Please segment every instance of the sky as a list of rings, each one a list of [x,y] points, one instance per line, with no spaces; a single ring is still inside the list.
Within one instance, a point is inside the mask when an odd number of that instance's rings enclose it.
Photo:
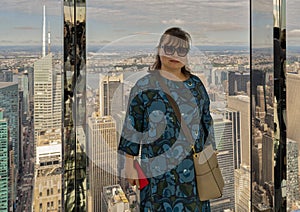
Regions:
[[[184,0],[153,0],[149,1],[141,0],[86,0],[87,26],[87,45],[105,45],[111,43],[118,43],[122,41],[129,43],[135,42],[150,43],[157,40],[158,36],[171,26],[177,26],[191,33],[194,45],[241,45],[245,46],[249,45],[249,0]],[[47,23],[47,30],[50,29],[51,33],[51,40],[54,45],[62,45],[63,4],[63,0],[1,0],[0,17],[0,46],[7,45],[41,45],[42,39],[42,17],[43,5],[46,5]],[[254,15],[255,27],[254,31],[259,33],[264,39],[255,38],[257,43],[262,45],[270,39],[263,33],[272,32],[272,11],[273,9],[271,4],[264,0],[252,0],[255,11]],[[295,0],[289,0],[287,6],[287,34],[291,44],[300,44],[300,25],[298,24],[300,7]]]

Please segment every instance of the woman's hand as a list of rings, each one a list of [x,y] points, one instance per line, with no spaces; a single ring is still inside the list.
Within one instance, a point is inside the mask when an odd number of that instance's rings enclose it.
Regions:
[[[139,187],[139,182],[138,175],[137,171],[134,166],[134,157],[130,155],[126,154],[125,167],[125,176],[127,180],[130,184],[131,185],[133,186],[136,185],[138,189]]]

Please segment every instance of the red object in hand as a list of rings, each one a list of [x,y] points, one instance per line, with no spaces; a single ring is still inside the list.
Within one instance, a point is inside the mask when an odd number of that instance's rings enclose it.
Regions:
[[[136,160],[134,160],[134,166],[137,171],[139,180],[139,190],[143,189],[145,187],[149,184],[149,182],[140,165],[138,161]]]

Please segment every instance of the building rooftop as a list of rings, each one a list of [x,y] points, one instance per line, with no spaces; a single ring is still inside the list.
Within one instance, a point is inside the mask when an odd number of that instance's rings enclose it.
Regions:
[[[15,82],[0,82],[0,89],[3,88],[14,85],[15,85],[19,84]]]
[[[122,189],[120,185],[116,184],[118,185],[107,186],[103,187],[103,195],[106,201],[106,202],[110,202],[110,204],[116,204],[121,202],[124,203],[128,203],[128,199],[126,198],[125,194]]]

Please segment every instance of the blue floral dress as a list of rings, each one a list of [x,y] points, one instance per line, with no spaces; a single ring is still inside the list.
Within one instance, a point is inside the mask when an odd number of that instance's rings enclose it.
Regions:
[[[180,118],[176,117],[175,113],[159,83],[156,78],[161,76],[158,74],[149,73],[149,74],[139,79],[131,91],[126,115],[119,145],[119,151],[125,153],[136,156],[141,155],[141,165],[149,181],[148,185],[140,191],[140,211],[163,211],[209,212],[210,208],[209,201],[201,202],[198,197],[196,186],[191,144],[193,144],[196,152],[201,151],[209,133],[213,133],[212,120],[209,109],[209,97],[203,84],[197,76],[191,74],[187,80],[183,81],[173,81],[162,77],[163,81],[170,89],[171,96],[175,101],[180,109],[181,117],[186,123],[191,131],[194,141],[187,141],[183,133],[180,129]]]

